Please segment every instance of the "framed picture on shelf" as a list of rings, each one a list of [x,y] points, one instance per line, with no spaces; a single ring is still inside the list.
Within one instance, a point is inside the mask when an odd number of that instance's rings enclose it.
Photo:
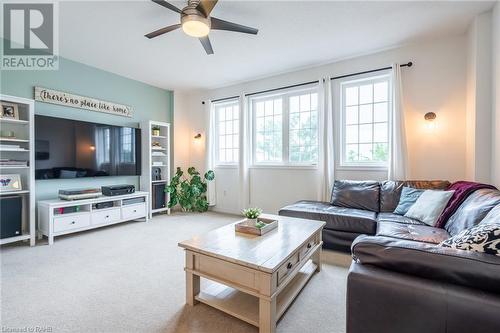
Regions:
[[[23,190],[22,189],[21,178],[19,174],[11,174],[9,175],[0,175],[0,192],[19,191]]]
[[[0,114],[0,118],[5,119],[13,119],[17,120],[19,119],[18,106],[17,104],[8,103],[4,102],[0,102],[1,106]]]

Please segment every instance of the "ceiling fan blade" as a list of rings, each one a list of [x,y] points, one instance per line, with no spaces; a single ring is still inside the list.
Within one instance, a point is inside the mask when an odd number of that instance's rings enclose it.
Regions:
[[[206,16],[204,17],[208,17],[213,9],[217,3],[218,0],[201,0],[196,8],[200,11]]]
[[[177,29],[181,26],[180,24],[176,24],[174,25],[168,26],[157,30],[147,34],[144,36],[150,39],[161,35]]]
[[[218,30],[224,30],[237,32],[242,33],[252,34],[256,35],[258,33],[258,29],[253,28],[234,23],[211,17],[211,29]]]
[[[178,13],[181,13],[181,10],[175,6],[163,0],[151,0],[154,2],[162,6]]]
[[[208,36],[204,36],[206,37],[200,37],[199,39],[205,50],[208,55],[214,54],[214,52],[210,41]]]

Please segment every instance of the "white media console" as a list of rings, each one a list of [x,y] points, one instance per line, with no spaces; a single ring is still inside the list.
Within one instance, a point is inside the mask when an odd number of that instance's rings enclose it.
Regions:
[[[147,192],[136,192],[132,194],[117,196],[101,196],[97,198],[80,200],[68,201],[57,199],[38,201],[38,235],[39,239],[44,235],[48,237],[49,246],[54,243],[54,237],[62,235],[114,224],[137,219],[144,218],[146,222],[148,218],[149,197]],[[112,207],[100,208],[96,207],[96,204],[107,202]],[[65,209],[70,212],[64,212]]]

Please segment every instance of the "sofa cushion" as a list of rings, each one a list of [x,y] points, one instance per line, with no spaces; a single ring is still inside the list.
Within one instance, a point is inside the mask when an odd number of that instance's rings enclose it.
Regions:
[[[471,194],[448,220],[444,228],[449,232],[451,236],[455,236],[465,229],[468,229],[480,223],[493,208],[494,207],[500,204],[500,191],[491,189],[480,189]]]
[[[377,230],[377,235],[396,238],[436,244],[448,239],[450,235],[443,229],[428,226],[424,225],[410,224],[397,223],[391,222],[379,222]]]
[[[317,220],[326,222],[325,229],[367,234],[375,234],[377,222],[376,221],[376,213],[370,211],[334,206],[327,202],[307,201],[300,201],[295,204],[283,207],[279,212],[279,215]]]
[[[442,247],[434,244],[397,239],[390,237],[360,235],[354,242],[351,249],[353,258],[357,263],[376,266],[384,269],[418,276],[429,279],[429,284],[433,280],[448,282],[488,291],[500,293],[500,257],[491,255]]]
[[[377,212],[379,211],[379,202],[380,186],[379,182],[373,181],[362,181],[340,180],[336,180],[333,187],[331,199],[331,204],[336,206],[350,208],[366,210]]]
[[[432,181],[385,181],[380,184],[380,212],[393,212],[399,203],[401,191],[404,186],[419,189],[424,189],[445,190],[451,183],[447,181],[437,180]]]
[[[379,223],[382,222],[387,222],[402,223],[407,224],[424,225],[424,223],[420,221],[407,217],[403,215],[393,214],[395,213],[379,213],[377,216],[377,220]]]

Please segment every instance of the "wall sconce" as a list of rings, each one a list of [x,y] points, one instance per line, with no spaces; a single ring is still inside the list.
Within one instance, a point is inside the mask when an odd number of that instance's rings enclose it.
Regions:
[[[202,136],[201,133],[197,133],[194,137],[194,139],[199,140],[197,139],[201,139]]]
[[[95,151],[96,147],[94,145],[90,145],[89,149],[92,151]]]
[[[433,112],[429,112],[424,115],[424,119],[425,119],[427,123],[426,126],[427,128],[432,130],[433,129],[436,127],[435,120],[437,117],[437,115]]]

